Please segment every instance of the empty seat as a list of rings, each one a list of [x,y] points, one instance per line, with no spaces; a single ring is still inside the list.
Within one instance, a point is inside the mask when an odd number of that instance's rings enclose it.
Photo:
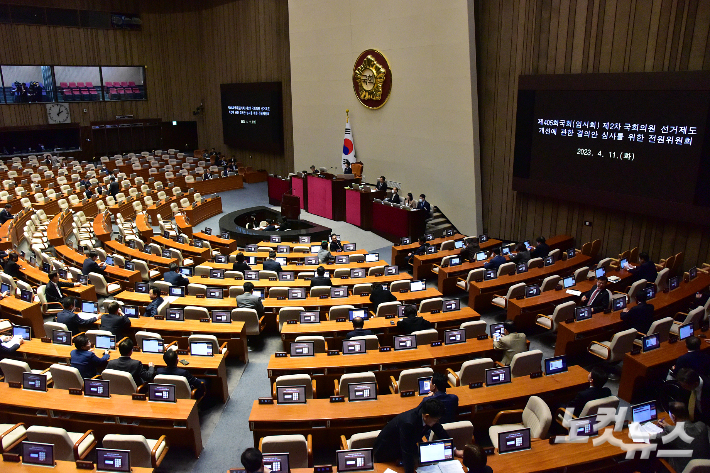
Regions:
[[[299,434],[295,435],[279,435],[263,437],[259,443],[259,450],[263,453],[289,453],[289,460],[291,468],[308,468],[313,466],[312,455],[312,437],[310,434],[306,437],[302,435]]]
[[[157,468],[162,462],[169,449],[169,445],[165,435],[156,440],[147,439],[142,435],[126,435],[110,434],[103,437],[102,443],[104,448],[126,450],[130,450],[130,462],[132,467],[151,468]]]

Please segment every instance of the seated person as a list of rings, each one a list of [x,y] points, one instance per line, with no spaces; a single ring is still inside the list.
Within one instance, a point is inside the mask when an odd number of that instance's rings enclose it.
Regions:
[[[627,328],[633,328],[638,332],[648,335],[648,332],[654,320],[654,306],[647,303],[647,297],[645,293],[641,291],[636,297],[637,305],[630,307],[626,307],[622,312],[621,319],[625,324]]]
[[[526,335],[518,332],[514,322],[511,320],[506,320],[504,323],[504,335],[497,340],[494,340],[493,345],[493,349],[505,350],[501,363],[504,365],[509,365],[516,354],[524,352],[528,350],[527,344]]]
[[[274,250],[269,251],[268,259],[264,260],[263,264],[262,266],[263,270],[270,271],[274,271],[278,273],[282,272],[281,264],[275,261],[276,253]]]
[[[264,313],[264,308],[261,299],[257,296],[252,294],[254,287],[253,283],[249,281],[246,281],[243,286],[244,290],[243,294],[238,295],[236,299],[238,308],[244,308],[255,309],[260,318]]]
[[[102,262],[100,264],[98,261],[98,255],[96,251],[91,251],[83,262],[83,266],[82,271],[83,275],[87,275],[90,273],[97,273],[103,275],[105,275],[106,264]]]
[[[321,264],[325,264],[334,259],[330,252],[328,248],[329,248],[328,242],[324,240],[321,244],[321,248],[318,253],[318,262]]]
[[[0,335],[0,356],[5,356],[10,354],[16,351],[24,343],[24,339],[20,335],[15,336],[9,335]]]
[[[344,159],[344,165],[343,174],[353,174],[353,169],[352,171],[351,163],[347,160]]]
[[[689,368],[693,370],[701,376],[708,376],[710,373],[710,354],[701,351],[701,339],[695,336],[691,336],[685,339],[685,342],[688,352],[682,355],[677,359],[675,364],[671,369],[671,376],[674,377],[679,370],[683,368]]]
[[[250,447],[243,452],[241,456],[241,463],[247,473],[264,473],[264,469],[263,456],[260,450],[256,448]]]
[[[87,318],[83,318],[74,312],[75,308],[75,298],[71,297],[66,297],[62,299],[62,304],[63,310],[56,314],[56,321],[65,325],[72,334],[78,333],[84,330],[83,325],[88,329],[96,322],[101,320],[102,315],[99,313],[97,317]]]
[[[149,297],[151,301],[146,307],[144,314],[145,317],[153,317],[158,314],[158,310],[160,306],[165,300],[161,297],[161,289],[154,286],[150,288]]]
[[[510,260],[516,264],[516,265],[522,263],[527,263],[531,258],[531,253],[527,248],[524,243],[518,243],[514,249],[514,253],[510,256]]]
[[[275,220],[270,219],[268,221],[267,219],[268,225],[262,230],[265,231],[274,231],[278,230],[278,227],[274,221]]]
[[[332,234],[331,236],[330,247],[329,246],[330,252],[340,252],[344,251],[343,245],[341,243],[337,238],[337,234]]]
[[[9,220],[13,219],[13,214],[11,213],[12,205],[13,204],[7,203],[6,203],[3,210],[1,211],[0,212],[0,226]]]
[[[427,399],[432,398],[439,400],[444,406],[444,413],[440,419],[441,424],[453,422],[458,418],[458,410],[459,398],[454,394],[450,394],[446,392],[448,385],[448,380],[445,374],[436,372],[433,375],[429,394],[424,398],[420,404],[420,407]]]
[[[606,288],[607,282],[606,276],[600,276],[597,280],[595,286],[587,292],[582,295],[581,301],[584,305],[593,307],[593,313],[601,312],[609,307],[610,299],[609,293]]]
[[[427,241],[425,235],[421,235],[418,240],[419,247],[413,251],[409,253],[406,258],[406,263],[411,265],[413,261],[414,256],[418,255],[422,255],[426,253],[427,248],[430,246]]]
[[[676,472],[683,472],[691,459],[710,459],[710,444],[708,440],[708,428],[706,424],[701,421],[691,419],[686,404],[682,402],[670,402],[668,411],[670,423],[660,419],[657,423],[664,431],[658,435],[671,437],[674,439],[667,442],[663,442],[663,450],[690,450],[691,454],[687,456],[669,456],[668,461]],[[686,437],[693,440],[689,442],[678,435],[670,435],[676,428],[680,428],[681,424]]]
[[[462,461],[464,466],[466,466],[468,473],[494,473],[491,467],[487,465],[487,456],[481,447],[476,444],[466,444],[463,449],[462,453],[463,459]]]
[[[46,285],[45,290],[45,297],[48,302],[61,302],[64,296],[61,292],[61,288],[71,287],[75,287],[81,285],[78,283],[64,283],[59,280],[59,275],[57,271],[52,271],[48,273],[49,281]]]
[[[103,365],[108,361],[110,356],[108,350],[104,350],[103,356],[99,359],[93,351],[91,351],[92,345],[90,340],[85,334],[79,334],[73,338],[73,343],[76,348],[70,352],[70,365],[78,369],[82,378],[91,378],[97,374],[97,367]]]
[[[547,257],[550,251],[550,247],[546,243],[546,239],[541,236],[536,239],[536,243],[534,248],[531,252],[530,257],[533,258],[543,258]]]
[[[491,251],[493,256],[490,261],[489,261],[484,264],[484,268],[488,270],[494,270],[497,272],[499,267],[503,264],[507,262],[506,258],[499,253],[501,253],[500,248],[494,247]]]
[[[323,266],[319,266],[316,270],[316,276],[312,279],[310,283],[310,287],[323,286],[333,286],[330,278],[325,276],[325,269]]]
[[[120,354],[119,358],[109,361],[105,369],[110,369],[127,372],[131,374],[137,387],[145,383],[151,382],[155,376],[155,370],[153,361],[149,363],[147,368],[141,361],[132,359],[131,357],[134,345],[130,338],[126,338],[118,346]]]
[[[19,262],[19,258],[18,254],[13,252],[9,254],[7,263],[5,265],[3,271],[10,276],[17,279],[24,280],[24,275],[20,267]]]
[[[349,332],[344,336],[346,340],[356,337],[364,336],[368,335],[372,335],[372,331],[368,329],[364,329],[364,319],[361,317],[354,317],[352,322],[353,330]]]
[[[689,368],[682,368],[677,371],[676,379],[678,383],[683,389],[689,393],[689,418],[694,421],[699,420],[707,424],[710,419],[710,379],[701,377],[697,372]]]
[[[245,262],[246,258],[242,252],[240,252],[236,255],[235,262],[234,264],[233,262],[233,268],[231,268],[235,271],[239,271],[243,272],[246,271],[251,270],[251,267]]]
[[[385,201],[389,201],[395,204],[399,204],[401,203],[401,199],[398,193],[399,189],[397,187],[393,188],[391,196],[386,198]]]
[[[480,250],[478,237],[471,237],[466,239],[466,246],[459,251],[459,255],[463,261],[476,262],[476,255]]]
[[[431,206],[430,204],[427,200],[426,202],[426,198],[425,194],[420,194],[419,199],[419,201],[416,208],[422,210],[426,211],[426,215],[430,215],[431,211]]]
[[[650,283],[654,283],[657,276],[657,271],[655,263],[650,260],[648,253],[644,252],[639,254],[639,266],[634,266],[627,263],[624,268],[633,274],[633,282],[643,279]]]
[[[609,377],[606,371],[599,366],[594,366],[588,375],[589,387],[579,392],[571,402],[567,406],[568,409],[574,409],[573,414],[578,417],[587,402],[611,396],[612,394],[609,388],[604,386],[608,380]]]
[[[386,191],[387,189],[387,185],[385,176],[380,176],[377,182],[375,187],[377,191]]]
[[[378,308],[380,304],[387,302],[394,302],[398,300],[388,289],[386,290],[381,283],[377,282],[371,283],[371,293],[369,298],[371,305],[371,310],[376,314]]]
[[[101,320],[100,329],[109,331],[116,336],[117,340],[119,340],[126,335],[126,331],[131,325],[131,321],[129,317],[123,314],[123,313],[118,302],[114,301],[108,305],[108,313],[102,316]]]
[[[185,277],[185,276],[178,272],[178,264],[175,262],[171,262],[169,265],[169,271],[164,274],[163,279],[167,282],[174,286],[178,286],[187,287],[189,283],[189,279]]]
[[[410,191],[410,193],[407,193],[407,195],[404,199],[404,205],[405,205],[411,208],[416,208],[417,202],[417,201],[413,199],[413,195]]]
[[[319,173],[319,172],[315,166],[316,165],[311,165],[309,169],[310,169],[310,173],[314,175],[318,175]]]
[[[178,361],[177,350],[167,350],[163,355],[163,359],[167,366],[165,367],[158,367],[156,371],[156,375],[161,375],[182,376],[186,379],[191,389],[193,390],[197,389],[194,398],[197,399],[205,394],[205,384],[203,381],[196,378],[186,369],[177,367]]]
[[[398,330],[407,335],[411,334],[413,332],[432,328],[431,322],[418,315],[417,308],[415,305],[407,305],[404,310],[404,315],[405,317],[397,322],[397,326]]]

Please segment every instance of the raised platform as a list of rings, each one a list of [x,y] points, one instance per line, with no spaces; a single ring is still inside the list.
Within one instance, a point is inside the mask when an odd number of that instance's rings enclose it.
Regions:
[[[268,241],[271,235],[281,236],[283,242],[297,242],[299,236],[311,236],[311,241],[317,243],[323,240],[327,240],[332,232],[331,228],[303,220],[288,220],[289,231],[266,231],[247,229],[246,224],[252,222],[252,217],[257,223],[269,219],[279,222],[282,216],[280,212],[264,206],[258,206],[244,209],[226,214],[219,221],[220,232],[229,232],[232,239],[236,240],[238,245],[256,244],[262,241]]]

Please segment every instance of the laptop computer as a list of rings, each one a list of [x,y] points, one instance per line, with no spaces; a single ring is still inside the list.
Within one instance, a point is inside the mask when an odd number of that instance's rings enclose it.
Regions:
[[[362,382],[360,383],[348,383],[348,397],[351,402],[357,401],[370,400],[377,400],[377,389],[376,382]]]
[[[255,289],[252,291],[252,295],[255,296],[256,296],[263,300],[265,297],[265,293],[264,295],[265,290],[263,289]]]
[[[96,472],[116,472],[129,473],[131,472],[130,461],[130,450],[96,448],[97,466]]]
[[[410,282],[410,292],[415,292],[422,291],[426,290],[426,280],[413,280],[411,281]]]
[[[70,331],[58,330],[53,330],[52,342],[55,344],[64,345],[72,345],[72,334]]]
[[[544,359],[545,375],[549,376],[569,371],[568,368],[566,357],[565,355],[554,357]]]
[[[266,469],[272,473],[289,473],[290,471],[289,453],[264,453],[262,459],[265,471],[267,471]]]
[[[231,312],[228,310],[211,310],[211,317],[212,323],[231,323]]]
[[[657,433],[664,430],[652,423],[658,419],[657,408],[657,402],[655,400],[631,406],[632,418],[632,422],[640,424],[640,430],[652,433]]]
[[[108,350],[115,350],[116,344],[116,335],[96,335],[96,340],[95,344],[96,348]]]
[[[508,256],[511,254],[510,247],[508,246],[506,246],[502,248],[502,255],[504,256]]]
[[[24,441],[21,444],[21,455],[23,464],[54,467],[55,466],[54,455],[54,444]]]
[[[365,262],[378,262],[380,258],[379,257],[379,253],[369,253],[365,255]]]
[[[374,471],[373,448],[361,448],[363,449],[341,450],[336,451],[336,463],[338,472],[347,472]]]
[[[530,435],[530,429],[526,428],[517,430],[498,433],[498,454],[505,454],[519,451],[528,450],[531,448]]]
[[[314,342],[310,341],[305,342],[292,342],[290,346],[290,354],[292,357],[313,356],[315,355],[314,346]]]
[[[166,312],[166,320],[177,321],[184,321],[184,309],[180,308],[168,308]]]
[[[169,295],[175,297],[184,297],[185,293],[185,288],[181,286],[170,286],[169,289]]]
[[[192,277],[194,274],[194,270],[192,267],[182,266],[180,267],[179,268],[179,273],[184,276],[187,277]]]
[[[418,396],[426,396],[430,393],[431,389],[432,381],[432,377],[419,377],[418,380]]]
[[[444,439],[430,442],[424,442],[418,443],[419,457],[420,466],[425,466],[447,461],[454,459],[454,454],[453,439]]]
[[[110,381],[101,379],[94,379],[84,378],[84,396],[91,397],[95,397],[110,398]]]
[[[148,383],[148,400],[152,402],[176,402],[176,388],[174,385],[166,384],[162,384]]]
[[[13,337],[16,336],[21,336],[23,339],[28,341],[31,340],[31,327],[27,326],[23,326],[15,325],[12,328],[12,333]]]
[[[693,328],[693,324],[691,321],[690,323],[684,324],[679,327],[679,339],[682,340],[689,337],[693,335],[694,331]]]
[[[486,386],[490,386],[509,383],[511,382],[511,375],[510,366],[505,366],[503,367],[486,369],[485,372]]]
[[[214,356],[213,349],[213,345],[211,342],[193,341],[190,344],[190,354],[193,356]]]
[[[396,351],[402,350],[417,349],[417,341],[415,335],[404,335],[402,336],[394,336],[394,347]]]
[[[576,284],[575,278],[572,276],[570,276],[563,279],[563,286],[566,290],[566,288],[574,287]]]
[[[660,347],[660,335],[657,333],[649,335],[642,337],[642,344],[643,352],[651,351]]]
[[[319,245],[311,245],[310,250],[311,253],[314,254],[320,253],[319,252],[321,248],[321,245],[317,244]]]
[[[28,372],[22,372],[22,385],[23,389],[28,390],[47,392],[47,374],[39,374]]]
[[[448,261],[448,265],[449,267],[456,266],[463,264],[463,263],[462,259],[458,256],[452,256],[454,257],[450,257]]]
[[[342,345],[342,351],[343,355],[352,354],[361,354],[366,353],[366,340],[362,339],[357,340],[343,340]]]
[[[593,312],[593,308],[589,306],[585,306],[581,307],[576,307],[575,310],[575,321],[579,322],[580,321],[592,318]]]
[[[457,240],[455,241],[454,242],[454,249],[462,249],[464,246],[464,241],[462,240]]]
[[[152,353],[159,354],[164,352],[164,343],[162,339],[150,338],[142,338],[141,348],[142,352],[147,353]]]
[[[106,265],[113,266],[114,264],[114,258],[110,256],[107,256],[105,261]]]
[[[277,404],[301,404],[306,403],[306,386],[276,386],[277,400]]]
[[[475,259],[476,257],[476,261],[482,261],[486,259],[487,257],[486,253],[482,251],[477,253],[476,252]]]

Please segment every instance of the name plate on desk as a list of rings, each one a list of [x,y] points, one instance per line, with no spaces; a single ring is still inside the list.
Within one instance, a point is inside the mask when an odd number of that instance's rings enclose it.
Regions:
[[[329,295],[327,294],[321,294],[319,297],[319,299],[325,299],[329,298]]]
[[[336,318],[336,322],[346,322],[346,318],[342,317],[344,318]]]
[[[399,292],[402,293],[406,293],[410,291],[407,289],[400,289]]]
[[[432,341],[430,345],[431,347],[435,347],[440,346],[442,345],[442,341],[438,340],[436,341]]]
[[[396,316],[396,314],[387,314],[389,315],[385,315],[385,319],[394,319]]]
[[[574,317],[570,318],[569,318],[565,320],[565,323],[574,323],[575,321]]]
[[[209,323],[210,322],[210,318],[200,318],[200,322],[207,323]]]
[[[285,352],[275,352],[275,354],[274,354],[276,358],[281,358],[286,357],[289,355]]]
[[[542,371],[538,371],[530,374],[530,378],[533,379],[542,377],[543,374]]]
[[[154,318],[154,320],[164,320],[165,318],[164,316],[160,315],[155,315]]]
[[[277,278],[275,277],[269,277],[268,280],[271,281],[277,281]]]
[[[404,390],[406,391],[401,391],[400,394],[401,397],[412,397],[415,395],[415,391],[413,390]]]
[[[484,334],[477,336],[477,339],[480,340],[485,340],[489,338],[488,335],[489,334]]]
[[[20,463],[21,458],[19,454],[9,453],[3,453],[2,455],[3,461],[8,462]],[[93,462],[92,464],[92,470],[93,468]]]
[[[475,382],[473,383],[469,383],[469,388],[472,389],[479,388],[483,387],[483,382]]]
[[[146,394],[138,393],[133,393],[132,396],[132,400],[137,401],[145,401],[146,399]]]
[[[74,395],[83,395],[83,393],[82,389],[78,388],[70,388],[69,390],[69,394]]]
[[[328,356],[336,356],[340,354],[341,353],[337,350],[328,350]]]
[[[41,342],[44,343],[52,343],[52,339],[48,337],[41,337]]]
[[[298,320],[292,319],[290,319],[285,323],[294,325],[299,323]]]
[[[140,347],[136,346],[133,347],[133,352],[139,352],[141,351]]]
[[[366,292],[364,292],[359,295],[362,297],[366,297],[370,296],[370,293]]]
[[[196,295],[196,298],[200,299],[204,299],[205,297],[205,295],[203,294],[200,294]]]
[[[15,388],[19,389],[22,387],[22,383],[20,382],[9,382],[8,385],[11,388]]]
[[[379,352],[390,352],[392,349],[392,347],[386,346],[380,346],[379,348]]]
[[[484,447],[483,450],[486,455],[493,455],[495,452],[495,447],[491,446],[489,447]]]
[[[431,311],[430,314],[437,314],[441,312],[441,310],[439,309],[435,309]]]
[[[678,337],[672,334],[669,334],[668,343],[671,344],[678,342]]]
[[[318,465],[314,466],[314,473],[332,473],[333,469],[332,465]]]
[[[339,395],[337,396],[330,396],[330,398],[329,398],[331,403],[344,402],[345,400],[344,396]]]
[[[514,299],[518,300],[523,300],[526,298],[523,296],[519,296]]]
[[[304,266],[304,263],[302,262],[296,262],[295,265],[298,266]]]
[[[75,465],[76,469],[85,470],[93,470],[94,466],[93,462],[84,460],[77,460]]]
[[[262,405],[273,404],[274,404],[274,399],[270,397],[262,397],[258,398],[258,404]]]
[[[184,349],[178,349],[177,352],[178,355],[189,355],[188,350]]]
[[[205,278],[205,279],[209,277],[208,275],[204,275],[204,274],[199,277],[204,278]]]
[[[637,355],[641,353],[641,347],[637,345],[632,346],[631,355]]]
[[[287,298],[284,296],[277,296],[277,298],[275,299],[280,300],[284,300]]]

